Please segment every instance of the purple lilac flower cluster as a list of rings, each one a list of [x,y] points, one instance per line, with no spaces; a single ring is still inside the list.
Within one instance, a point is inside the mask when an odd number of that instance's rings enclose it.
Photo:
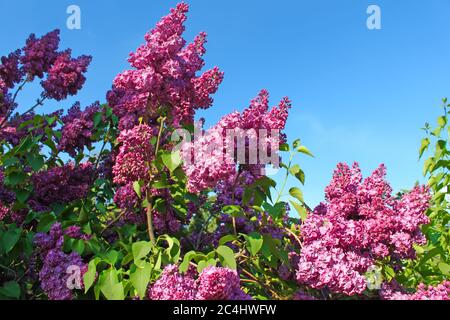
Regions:
[[[91,184],[95,177],[93,166],[89,161],[75,166],[72,162],[60,167],[55,167],[48,170],[36,173],[32,176],[32,180],[34,189],[33,197],[30,201],[30,206],[36,211],[47,211],[51,204],[60,203],[69,203],[76,200],[84,198],[89,190]]]
[[[91,147],[92,143],[92,137],[94,125],[94,115],[100,111],[100,107],[99,102],[96,102],[81,112],[79,101],[69,109],[67,115],[61,118],[63,125],[61,129],[61,138],[58,143],[58,148],[60,151],[64,151],[68,153],[74,158],[78,152],[82,152],[85,147]]]
[[[436,286],[427,286],[423,283],[418,286],[417,290],[413,293],[409,293],[403,288],[395,282],[389,283],[384,283],[380,291],[380,297],[385,300],[450,300],[450,281],[446,281]]]
[[[279,144],[283,142],[283,137],[279,135],[271,136],[271,130],[283,130],[285,126],[291,104],[288,98],[284,98],[277,106],[269,110],[269,96],[267,90],[262,90],[256,98],[252,100],[250,106],[241,113],[234,112],[224,117],[214,126],[192,142],[185,143],[182,150],[185,162],[184,169],[188,178],[188,187],[191,192],[196,193],[215,186],[222,181],[227,180],[236,175],[237,156],[238,152],[230,153],[230,148],[237,149],[238,145],[230,145],[226,135],[228,130],[234,130],[234,134],[241,141],[245,141],[246,158],[243,164],[249,172],[258,177],[263,176],[262,168],[268,164],[259,159],[259,151],[255,164],[249,164],[249,149],[250,141],[258,141],[258,147],[264,145],[269,150],[278,150]],[[266,130],[265,136],[260,133],[260,129]]]
[[[145,124],[141,124],[132,128],[132,129],[122,131],[118,139],[120,146],[119,151],[115,159],[115,163],[113,168],[114,182],[120,185],[125,185],[140,180],[147,181],[151,178],[149,168],[150,168],[149,164],[153,156],[153,147],[151,144],[151,139],[154,135],[154,129]]]
[[[62,248],[64,241],[64,235],[71,238],[87,240],[89,237],[81,232],[79,226],[72,226],[63,231],[61,223],[54,223],[48,233],[37,233],[33,241],[38,249],[37,251],[42,262],[42,267],[39,272],[39,279],[41,288],[46,294],[50,300],[71,300],[73,297],[73,291],[67,284],[69,275],[68,272],[71,268],[78,267],[80,271],[80,284],[82,288],[82,276],[87,270],[87,265],[83,262],[81,257],[78,253],[74,252],[67,254],[63,252]]]
[[[45,91],[45,97],[51,98],[60,101],[66,98],[70,95],[75,95],[83,86],[86,80],[84,73],[86,73],[92,58],[84,55],[77,58],[72,58],[70,49],[58,55],[53,64],[48,71],[47,79],[41,83]]]
[[[118,140],[120,144],[118,152],[115,156],[112,170],[114,183],[118,185],[119,194],[115,200],[128,213],[136,204],[136,198],[131,191],[132,183],[139,180],[148,182],[151,177],[149,165],[153,158],[154,148],[151,144],[151,137],[156,138],[160,125],[157,120],[163,114],[167,115],[164,125],[174,127],[193,123],[195,110],[208,108],[212,103],[211,95],[215,93],[223,78],[222,72],[215,68],[197,76],[204,64],[202,57],[205,51],[206,34],[202,33],[190,44],[186,45],[186,41],[182,38],[188,5],[180,3],[145,36],[146,42],[130,55],[129,61],[133,69],[123,72],[115,78],[112,89],[107,95],[108,104],[119,118],[119,128],[121,132]],[[153,212],[155,229],[162,232],[166,230],[172,231],[180,229],[180,223],[171,212],[163,215]],[[171,194],[164,197],[170,202]],[[161,146],[166,141],[162,137]]]
[[[409,193],[405,194],[399,199],[395,199],[391,194],[391,188],[385,180],[386,169],[382,164],[371,176],[363,180],[358,164],[355,163],[352,168],[345,164],[339,164],[330,184],[326,189],[326,203],[322,203],[310,214],[302,227],[303,245],[297,272],[297,281],[301,284],[305,284],[317,289],[327,287],[333,292],[351,295],[361,294],[366,288],[366,282],[364,274],[376,261],[389,257],[394,264],[397,259],[414,258],[413,244],[423,244],[425,240],[420,229],[421,225],[427,224],[429,220],[425,213],[430,201],[430,195],[427,187],[416,187]]]
[[[34,114],[32,108],[22,115],[17,114],[10,119],[17,105],[15,100],[18,93],[26,83],[31,82],[36,78],[43,79],[41,83],[43,90],[41,97],[35,107],[41,104],[45,99],[50,98],[60,101],[70,95],[75,95],[82,87],[85,81],[85,74],[92,57],[84,56],[75,59],[71,57],[70,50],[58,52],[59,40],[59,29],[38,38],[33,34],[27,39],[25,47],[21,50],[17,50],[6,56],[0,58],[0,139],[5,140],[15,146],[24,135],[28,134],[27,128],[17,128],[24,122],[33,118]],[[15,92],[11,91],[18,86]]]
[[[59,35],[60,34],[59,30],[55,30],[48,33],[40,38],[36,38],[35,34],[31,34],[27,40],[26,45],[23,49],[23,56],[20,57],[20,61],[23,65],[22,69],[31,81],[34,77],[43,78],[55,61],[58,56],[57,50],[58,50],[60,40]]]
[[[223,78],[223,74],[216,67],[199,76],[195,74],[203,68],[204,62],[202,56],[205,52],[206,34],[202,33],[195,38],[194,42],[186,46],[186,41],[182,38],[188,5],[184,3],[180,3],[149,32],[145,37],[146,42],[130,55],[129,62],[134,69],[128,70],[118,75],[114,81],[113,89],[108,93],[108,101],[110,105],[121,120],[121,127],[129,129],[132,123],[137,124],[138,117],[144,116],[148,119],[158,117],[158,109],[162,107],[170,107],[170,122],[175,126],[193,122],[195,110],[208,108],[212,103],[211,94],[215,93]]]
[[[188,270],[184,275],[180,273],[177,266],[173,265],[169,265],[164,270],[161,276],[149,289],[148,295],[151,300],[250,300],[251,298],[240,289],[240,279],[236,271],[227,268],[215,267],[206,267],[197,277],[197,272],[193,269]]]

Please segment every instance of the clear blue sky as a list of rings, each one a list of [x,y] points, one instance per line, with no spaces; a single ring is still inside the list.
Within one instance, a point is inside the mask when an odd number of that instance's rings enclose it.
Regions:
[[[421,177],[421,165],[418,161],[418,148],[423,134],[420,129],[426,121],[434,122],[439,112],[440,98],[450,95],[450,0],[400,0],[390,1],[342,0],[274,1],[252,0],[240,1],[234,0],[220,1],[190,0],[191,9],[187,26],[186,38],[190,40],[200,31],[208,32],[207,67],[218,65],[225,73],[225,79],[211,109],[201,114],[207,118],[209,126],[234,109],[243,109],[262,87],[270,91],[273,104],[286,95],[292,99],[294,104],[288,124],[287,133],[291,141],[298,137],[314,152],[316,159],[299,158],[307,176],[307,183],[303,190],[308,203],[315,205],[323,199],[323,187],[328,184],[335,165],[339,162],[359,161],[366,175],[383,162],[388,166],[388,176],[395,190],[412,187]],[[94,58],[84,90],[76,97],[85,105],[97,100],[103,101],[115,75],[127,68],[126,56],[143,41],[143,35],[177,2],[172,0],[120,1],[98,0],[49,1],[4,1],[0,3],[2,15],[0,22],[0,55],[22,46],[30,31],[40,35],[55,28],[62,29],[62,48],[71,47],[75,54],[90,53]],[[66,28],[66,7],[71,4],[80,5],[82,12],[82,30],[71,31]],[[369,4],[378,4],[382,11],[382,30],[369,31],[366,27],[366,10]],[[44,111],[57,107],[68,108],[69,102],[45,105]],[[28,106],[32,101],[32,89],[19,101]]]

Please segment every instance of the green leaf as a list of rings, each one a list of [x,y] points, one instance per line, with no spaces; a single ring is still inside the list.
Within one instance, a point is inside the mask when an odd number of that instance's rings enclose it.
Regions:
[[[203,260],[198,263],[197,268],[197,272],[200,273],[207,267],[212,266],[216,266],[217,264],[217,260],[212,258],[208,260]]]
[[[8,158],[4,158],[3,161],[3,167],[7,167],[12,166],[20,161],[19,160],[17,157],[12,156],[8,156]]]
[[[262,247],[264,242],[263,237],[258,233],[254,232],[252,233],[244,236],[246,240],[246,244],[247,248],[252,256],[256,256],[258,254]]]
[[[438,265],[439,268],[444,275],[449,276],[450,274],[450,265],[446,263],[442,262],[441,261]]]
[[[98,126],[102,121],[103,116],[101,112],[97,112],[94,116],[93,121],[94,119],[94,127],[98,127]]]
[[[303,203],[304,201],[303,193],[302,192],[299,188],[294,187],[290,189],[289,192],[290,195],[298,200]]]
[[[27,199],[28,199],[31,194],[29,191],[23,188],[20,189],[15,191],[16,197],[19,202],[23,204],[24,204]]]
[[[277,262],[277,260],[282,260],[285,264],[289,266],[290,264],[289,260],[287,256],[281,253],[280,248],[277,247],[276,240],[271,237],[273,236],[266,234],[262,237],[264,238],[264,242],[262,250],[263,255],[264,255],[271,264],[272,267],[276,268]]]
[[[58,118],[55,116],[46,116],[48,115],[44,116],[44,117],[46,120],[48,124],[49,125],[51,126]]]
[[[179,267],[180,272],[184,273],[188,271],[190,263],[196,256],[198,254],[194,251],[188,251],[190,252],[186,253],[184,257],[182,262]]]
[[[21,152],[27,151],[27,150],[32,144],[33,143],[31,138],[29,135],[24,139],[22,140],[19,146],[14,149],[16,149],[15,153],[18,154],[23,153]],[[23,126],[23,123],[22,124]]]
[[[142,241],[141,242],[137,242],[132,244],[132,251],[134,259],[135,264],[139,267],[141,267],[141,260],[147,256],[150,252],[152,249],[152,245],[150,242]]]
[[[289,172],[293,175],[295,176],[295,174],[296,174],[301,170],[299,165],[297,164],[293,165],[293,166],[289,168]]]
[[[118,260],[119,258],[119,252],[115,250],[111,250],[107,252],[107,253],[103,255],[103,258],[105,261],[106,262],[112,266],[114,266]]]
[[[219,245],[225,245],[226,243],[231,242],[235,240],[236,240],[236,236],[234,235],[226,235],[222,237],[219,241]]]
[[[236,269],[238,267],[237,266],[233,250],[230,248],[226,246],[219,246],[216,250],[219,256],[221,262],[224,267],[228,267],[232,269]]]
[[[286,143],[281,145],[280,146],[279,150],[284,152],[288,152],[290,149],[290,148],[289,144]]]
[[[304,186],[305,182],[305,174],[303,170],[300,170],[296,175],[295,173],[295,176]]]
[[[43,214],[39,220],[38,226],[37,227],[37,231],[40,232],[48,232],[53,224],[57,219],[55,214],[53,213],[45,213],[47,214]]]
[[[419,153],[419,157],[421,158],[426,150],[427,150],[430,144],[430,140],[428,138],[424,138],[421,143],[421,145]]]
[[[169,169],[171,173],[177,168],[181,165],[182,161],[179,150],[178,152],[166,153],[162,155],[162,160],[165,166]]]
[[[84,274],[83,278],[84,282],[85,292],[86,294],[91,287],[95,280],[97,274],[96,267],[98,263],[99,263],[101,259],[97,257],[89,262],[88,267],[88,271]]]
[[[303,184],[305,183],[305,174],[303,170],[302,171],[298,164],[292,166],[289,170],[290,173],[294,176]]]
[[[78,219],[82,224],[87,223],[89,219],[89,212],[90,211],[86,210],[85,206],[82,206],[80,209],[80,213]]]
[[[152,270],[152,265],[147,262],[140,266],[141,267],[136,267],[136,269],[130,276],[130,280],[136,290],[141,298],[143,298],[146,296],[148,284],[149,283]]]
[[[391,281],[395,276],[395,272],[393,268],[389,266],[385,266],[384,268],[385,276],[386,276],[388,281]]]
[[[27,176],[26,174],[22,172],[18,173],[16,172],[14,172],[7,176],[7,179],[5,179],[6,184],[13,186],[15,186],[24,182]]]
[[[439,127],[444,128],[447,123],[447,120],[445,116],[440,116],[437,121],[437,122],[439,126]]]
[[[142,186],[142,181],[135,181],[133,184],[133,188],[135,192],[138,196],[140,199],[142,196],[142,192],[141,194]]]
[[[85,245],[84,240],[80,239],[76,239],[73,243],[72,246],[72,250],[77,252],[78,254],[83,255],[85,249]]]
[[[19,284],[15,281],[11,281],[4,283],[2,287],[0,287],[0,294],[9,298],[19,299],[21,290]]]
[[[279,202],[274,204],[276,205],[273,206],[266,202],[266,203],[263,204],[263,207],[268,213],[271,217],[276,219],[280,218],[286,213],[286,209],[285,202]]]
[[[31,167],[35,172],[39,171],[43,166],[45,162],[43,156],[42,156],[38,154],[28,153],[26,156],[27,161]]]
[[[308,148],[304,146],[301,146],[296,149],[297,151],[298,152],[308,155],[314,158],[314,155],[310,152]]]
[[[240,217],[244,214],[243,210],[240,206],[236,205],[227,205],[222,208],[222,210],[224,213],[229,215],[233,217]]]
[[[12,250],[19,240],[22,232],[22,228],[17,228],[15,224],[12,224],[5,233],[3,233],[0,239],[0,243],[2,248],[2,251],[7,254],[8,253]]]
[[[118,279],[118,275],[117,270],[113,269],[102,272],[101,281],[99,285],[101,291],[108,300],[124,300],[124,288],[122,283]]]
[[[291,204],[295,209],[298,213],[302,221],[305,221],[307,218],[308,213],[307,212],[306,208],[299,204],[293,201],[290,201]]]
[[[292,147],[293,145],[293,149],[296,149],[301,146],[301,140],[299,139],[297,139],[293,142]]]
[[[158,241],[162,240],[167,242],[168,246],[164,251],[170,261],[168,262],[177,263],[181,253],[180,248],[180,243],[178,239],[174,238],[171,237],[167,235],[162,235],[164,236],[160,236]]]

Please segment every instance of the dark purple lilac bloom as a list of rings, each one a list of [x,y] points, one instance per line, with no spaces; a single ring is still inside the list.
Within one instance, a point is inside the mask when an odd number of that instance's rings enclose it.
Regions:
[[[50,69],[49,68],[47,79],[41,82],[41,84],[45,91],[43,95],[48,98],[51,98],[60,101],[66,98],[70,95],[73,96],[80,90],[86,81],[86,77],[84,75],[93,57],[83,55],[77,58],[71,58],[71,50],[66,50],[58,55]]]
[[[81,112],[79,101],[69,109],[68,114],[61,119],[64,123],[61,130],[61,138],[58,144],[58,150],[68,152],[72,157],[76,156],[78,152],[82,152],[85,146],[90,148],[92,144],[92,137],[94,126],[94,116],[100,109],[99,102],[96,102]]]
[[[21,57],[22,69],[28,76],[31,81],[34,77],[43,78],[44,74],[48,71],[55,61],[58,55],[57,51],[59,44],[59,30],[55,30],[38,39],[33,33],[27,40],[26,45],[23,49],[23,56]]]

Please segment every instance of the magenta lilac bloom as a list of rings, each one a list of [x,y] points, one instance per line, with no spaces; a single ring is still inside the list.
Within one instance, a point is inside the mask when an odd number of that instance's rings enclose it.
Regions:
[[[149,298],[152,300],[250,300],[251,298],[242,291],[240,287],[240,279],[236,271],[227,268],[215,267],[208,267],[204,269],[196,279],[196,271],[191,269],[185,274],[180,273],[177,266],[173,265],[169,265],[164,270],[158,281],[149,288]]]
[[[351,295],[361,294],[366,288],[366,280],[364,274],[376,261],[391,256],[392,264],[397,259],[414,258],[413,244],[423,244],[424,240],[420,227],[430,221],[424,213],[428,207],[430,199],[429,190],[425,187],[416,187],[410,193],[404,194],[400,200],[395,199],[391,194],[391,188],[385,180],[386,171],[384,166],[380,166],[371,176],[363,180],[358,164],[355,163],[352,168],[345,164],[339,164],[330,184],[326,189],[326,198],[327,202],[320,205],[310,214],[302,227],[304,241],[297,272],[297,282],[319,289],[327,287],[333,292]]]

